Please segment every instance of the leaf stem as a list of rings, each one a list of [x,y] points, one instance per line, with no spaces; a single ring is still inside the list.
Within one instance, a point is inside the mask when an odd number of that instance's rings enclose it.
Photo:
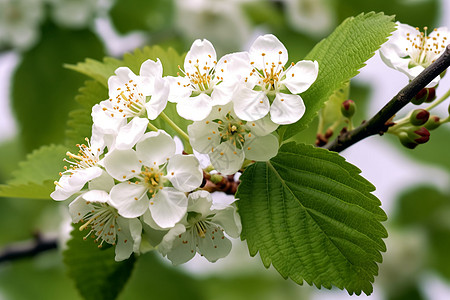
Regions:
[[[447,46],[442,55],[433,63],[423,71],[405,87],[394,97],[377,113],[368,121],[363,123],[353,130],[341,134],[334,140],[323,147],[329,150],[338,152],[342,151],[365,138],[377,134],[383,135],[392,124],[390,121],[397,112],[409,103],[414,96],[434,79],[447,69],[450,65],[450,45]]]
[[[184,131],[175,123],[163,112],[162,111],[160,115],[162,119],[168,123],[168,125],[174,129],[184,141],[185,152],[189,153],[193,153],[192,147],[191,147],[189,138],[188,134]]]
[[[158,131],[159,129],[155,126],[149,122],[147,127],[148,127],[149,130],[154,131]]]
[[[435,101],[429,106],[426,108],[424,109],[428,111],[429,111],[440,104],[441,103],[447,99],[450,95],[450,88],[442,97]]]

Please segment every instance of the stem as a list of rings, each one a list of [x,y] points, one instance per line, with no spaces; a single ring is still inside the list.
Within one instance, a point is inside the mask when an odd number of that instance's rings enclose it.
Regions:
[[[158,131],[159,129],[155,126],[149,122],[147,127],[149,127],[147,128],[153,131]]]
[[[22,243],[15,243],[4,248],[3,251],[0,251],[0,263],[4,262],[17,260],[22,258],[31,257],[43,252],[57,248],[57,239],[45,238],[38,234],[36,234],[34,240]]]
[[[193,153],[192,146],[191,148],[189,137],[186,132],[185,132],[175,123],[163,112],[161,112],[160,117],[161,115],[162,119],[166,121],[180,136],[185,142],[184,144],[185,148],[185,152],[189,153]]]
[[[340,135],[334,140],[323,147],[329,150],[338,152],[342,151],[365,138],[377,134],[383,135],[389,128],[391,126],[390,121],[397,112],[409,103],[414,96],[423,88],[427,85],[436,77],[446,70],[450,65],[450,45],[447,46],[442,55],[433,63],[422,72],[406,86],[393,98],[373,117],[368,121],[363,123],[355,129],[344,133]]]
[[[425,109],[425,110],[430,111],[430,110],[438,105],[447,99],[450,95],[450,88],[442,97],[432,103],[431,105],[426,108]]]

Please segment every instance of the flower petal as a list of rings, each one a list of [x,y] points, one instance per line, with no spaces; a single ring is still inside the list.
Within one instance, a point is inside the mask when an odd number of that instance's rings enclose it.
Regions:
[[[168,81],[161,78],[156,78],[154,81],[154,91],[149,101],[145,105],[147,113],[148,119],[152,120],[156,119],[160,113],[164,110],[167,104],[169,92],[170,92],[170,87]]]
[[[231,242],[225,237],[222,230],[217,226],[213,226],[212,224],[208,224],[206,234],[205,232],[205,237],[200,237],[197,239],[198,243],[198,252],[204,256],[208,261],[213,262],[217,261],[219,259],[227,256],[231,250],[232,246]]]
[[[209,117],[205,120],[195,122],[187,127],[190,140],[190,143],[195,150],[201,153],[210,153],[211,149],[217,146],[220,141],[220,137],[218,131],[219,125],[211,120]]]
[[[263,70],[267,66],[271,66],[272,64],[279,65],[279,61],[281,66],[284,66],[288,60],[288,52],[284,45],[280,42],[278,38],[271,34],[266,34],[257,38],[250,48],[249,51],[250,58],[256,68]]]
[[[109,192],[114,185],[115,185],[114,180],[106,171],[102,171],[102,174],[98,177],[93,179],[89,182],[88,183],[89,190],[102,190],[108,192]]]
[[[235,146],[229,141],[222,143],[211,153],[209,155],[212,164],[216,170],[224,175],[228,175],[235,174],[242,166],[244,159],[244,153],[242,149],[239,149]]]
[[[136,148],[137,157],[142,161],[144,165],[149,166],[159,166],[167,162],[168,159],[174,155],[176,149],[176,145],[174,141],[166,132],[160,130],[156,132],[149,132],[144,135],[141,140],[137,143]]]
[[[73,201],[69,204],[69,214],[71,215],[72,221],[73,223],[77,223],[83,219],[85,215],[89,213],[92,209],[91,205],[80,195]]]
[[[203,172],[200,166],[199,162],[195,156],[191,155],[183,155],[177,154],[172,157],[169,161],[167,167],[167,173],[166,178],[170,180],[174,187],[179,190],[185,192],[189,192],[199,187],[203,180]]]
[[[281,93],[277,93],[275,98],[270,109],[270,117],[273,122],[281,125],[290,124],[297,122],[304,114],[306,109],[304,103],[302,99],[299,95],[285,94]]]
[[[125,182],[116,185],[111,189],[110,196],[110,203],[117,209],[119,214],[124,217],[129,218],[134,218],[143,215],[148,208],[149,200],[147,196],[147,189],[144,185]]]
[[[192,93],[192,89],[190,84],[190,80],[188,78],[179,76],[175,77],[171,76],[163,77],[168,81],[170,88],[168,99],[168,101],[178,103],[180,99],[189,98]]]
[[[173,188],[166,187],[156,193],[156,196],[150,200],[150,210],[152,217],[156,224],[162,228],[170,228],[180,221],[186,213],[187,209],[187,203],[188,201],[185,193],[179,191]]]
[[[267,115],[261,119],[255,121],[247,122],[246,127],[250,130],[252,134],[254,134],[258,136],[263,136],[271,133],[275,131],[279,126],[280,125],[275,123],[271,120],[269,115]]]
[[[176,107],[179,115],[184,118],[189,120],[196,121],[200,121],[206,118],[210,114],[212,107],[212,101],[211,97],[206,94],[202,93],[197,96],[179,99]]]
[[[277,155],[279,147],[278,139],[274,135],[270,134],[265,136],[259,137],[253,135],[250,137],[247,135],[245,139],[244,150],[246,159],[258,161],[268,161],[273,157]]]
[[[118,233],[117,242],[115,252],[116,255],[115,258],[116,261],[121,261],[127,259],[134,252],[138,253],[141,240],[141,236],[142,228],[141,222],[136,218],[127,219],[119,216],[117,220],[118,225],[121,230]]]
[[[280,82],[285,85],[291,93],[296,94],[302,93],[308,89],[315,81],[317,79],[319,66],[317,61],[299,61],[293,66],[289,68],[286,72],[286,78]]]
[[[140,69],[141,83],[139,86],[139,90],[142,94],[146,96],[153,95],[157,89],[154,83],[157,80],[162,78],[163,72],[163,67],[158,57],[156,61],[152,61],[154,60],[149,59],[142,63]]]
[[[211,214],[212,200],[211,194],[207,191],[203,190],[199,190],[189,194],[188,199],[188,212],[195,212],[199,213],[205,218]]]
[[[184,71],[188,74],[195,74],[199,68],[202,72],[205,66],[207,69],[208,67],[213,68],[217,59],[216,52],[212,43],[205,39],[204,40],[196,39],[187,54],[184,63]]]
[[[230,237],[237,238],[240,236],[242,230],[242,226],[241,222],[240,217],[236,210],[236,207],[233,205],[221,210],[216,212],[215,216],[213,217],[211,221],[221,226]]]
[[[83,194],[82,196],[86,201],[93,202],[104,203],[108,202],[110,198],[108,192],[101,190],[90,190]]]
[[[142,137],[147,128],[149,122],[147,118],[134,117],[128,124],[120,128],[116,137],[115,144],[112,146],[120,150],[131,149]]]
[[[265,93],[261,91],[255,91],[246,87],[242,87],[237,90],[233,98],[234,110],[236,114],[240,119],[248,121],[252,121],[257,120],[262,118],[268,114],[270,108],[270,104],[268,99]]]
[[[188,261],[194,257],[196,253],[196,242],[192,237],[193,233],[192,230],[187,231],[181,234],[175,235],[177,229],[179,233],[179,231],[182,229],[178,228],[174,228],[173,231],[174,231],[171,235],[172,245],[171,250],[167,252],[167,257],[174,265],[178,265],[184,263]]]
[[[91,115],[93,119],[93,123],[100,132],[104,134],[116,134],[120,128],[126,124],[126,119],[124,118],[112,117],[107,113],[103,110],[102,105],[108,107],[110,100],[101,101],[101,104],[97,104],[93,106]]]
[[[121,150],[115,149],[107,154],[103,160],[104,165],[107,172],[114,178],[120,181],[124,181],[133,177],[137,174],[136,173],[141,171],[141,165],[139,161],[138,157],[136,153],[133,149]]]

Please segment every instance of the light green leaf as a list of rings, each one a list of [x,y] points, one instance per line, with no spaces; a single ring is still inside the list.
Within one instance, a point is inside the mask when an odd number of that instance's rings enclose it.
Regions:
[[[68,270],[69,275],[74,281],[81,295],[87,300],[106,300],[115,299],[121,291],[129,278],[135,262],[134,255],[127,260],[120,262],[114,261],[115,253],[115,248],[112,246],[99,249],[92,239],[83,240],[83,236],[85,236],[87,232],[79,232],[78,226],[74,226],[69,242],[67,243],[68,249],[63,252],[64,262]]]
[[[306,108],[305,114],[298,122],[288,126],[284,135],[284,139],[291,137],[307,127],[334,91],[342,87],[343,84],[358,74],[358,70],[363,67],[368,59],[373,56],[375,51],[385,42],[390,34],[395,28],[392,16],[387,16],[381,13],[376,14],[372,12],[367,14],[361,14],[356,17],[351,17],[347,19],[327,38],[318,43],[314,48],[306,57],[307,60],[317,60],[319,63],[319,74],[317,79],[313,85],[305,92],[301,95],[304,101]]]
[[[78,62],[76,65],[66,64],[65,67],[72,70],[76,71],[92,78],[104,85],[107,88],[107,81],[110,76],[114,74],[114,72],[117,68],[121,66],[119,60],[112,58],[106,57],[102,62],[92,59],[88,58],[83,62]]]
[[[266,163],[256,163],[248,168],[241,177],[241,182],[236,195],[243,226],[242,239],[246,239],[252,256],[259,252],[264,265],[268,267],[272,264],[284,278],[288,277],[301,285],[304,281],[311,285],[329,288],[333,285],[346,290],[351,294],[372,293],[372,283],[378,272],[377,262],[383,261],[380,252],[387,250],[382,239],[388,236],[381,222],[386,220],[386,215],[380,207],[380,202],[372,193],[374,187],[359,175],[361,171],[336,153],[306,145],[288,143],[281,147],[277,156]]]
[[[58,173],[62,171],[65,164],[63,159],[67,150],[65,146],[59,145],[52,145],[48,146],[43,146],[29,154],[24,162],[20,162],[18,168],[12,173],[13,177],[4,185],[0,185],[0,197],[14,197],[40,199],[50,199],[50,194],[54,189],[54,181],[59,179]]]

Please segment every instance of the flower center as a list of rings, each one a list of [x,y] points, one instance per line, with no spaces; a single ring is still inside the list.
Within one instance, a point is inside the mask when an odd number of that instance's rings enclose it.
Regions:
[[[94,151],[92,149],[88,138],[84,138],[88,145],[80,144],[75,145],[79,148],[78,154],[73,154],[69,151],[65,154],[72,160],[64,159],[64,161],[70,164],[70,169],[64,167],[66,171],[71,172],[78,169],[84,169],[96,166],[100,159],[99,157],[100,155],[101,149],[99,148]],[[60,173],[61,176],[64,173]]]
[[[203,218],[201,213],[193,212],[188,212],[187,222],[191,225],[191,228],[195,228],[196,231],[199,237],[204,238],[207,231],[207,220]]]
[[[112,106],[108,107],[103,105],[103,111],[108,112],[111,117],[124,117],[122,118],[130,117],[139,116],[143,114],[145,110],[145,106],[146,98],[143,94],[138,91],[138,86],[133,80],[129,80],[129,82],[125,83],[123,87],[117,88],[117,95],[114,99],[110,98],[109,100]]]
[[[148,193],[154,198],[159,189],[160,190],[163,189],[165,180],[164,173],[157,167],[144,167],[142,172],[140,173],[143,177],[143,181],[144,185],[148,188]]]
[[[88,234],[84,237],[85,241],[93,232],[94,234],[91,238],[95,238],[95,242],[98,242],[101,238],[101,244],[97,247],[101,248],[104,241],[110,244],[115,245],[116,241],[117,232],[121,230],[117,225],[116,220],[118,216],[117,210],[105,203],[86,202],[93,209],[85,214],[83,218],[82,222],[86,222],[79,228],[80,232],[89,226],[91,229]]]
[[[424,32],[420,32],[415,36],[408,33],[406,35],[406,39],[409,43],[408,47],[405,49],[411,58],[410,68],[418,65],[426,67],[433,63],[438,56],[442,53],[448,43],[447,37],[443,35],[434,28],[435,35],[431,37],[427,35],[428,28],[424,26]],[[418,26],[415,30],[419,30]]]
[[[263,65],[263,69],[253,68],[248,76],[257,76],[258,78],[257,85],[257,89],[261,88],[265,92],[277,91],[280,87],[280,82],[285,73],[285,69],[283,63],[280,58],[281,58],[282,51],[279,51],[279,56],[278,61],[268,62],[265,61],[266,53],[261,53]],[[254,62],[251,62],[251,65],[254,65]],[[247,81],[247,78],[244,80]]]
[[[250,132],[245,126],[247,122],[239,119],[235,118],[228,112],[225,116],[225,120],[217,119],[212,121],[218,124],[218,130],[220,138],[221,138],[220,143],[231,141],[232,144],[239,149],[242,149],[243,145],[245,141],[245,135]],[[215,134],[214,130],[212,134]]]
[[[214,61],[212,66],[209,66],[207,60],[203,66],[201,66],[198,59],[194,62],[191,60],[187,61],[193,66],[193,73],[183,71],[180,66],[178,66],[179,70],[188,78],[190,82],[189,85],[183,85],[183,87],[192,87],[194,96],[201,93],[205,93],[209,95],[211,94],[213,87],[217,82],[215,74],[215,67],[218,62]],[[207,56],[211,59],[211,54]],[[180,74],[178,71],[177,75],[180,76]],[[181,84],[179,81],[178,83],[180,86]]]

